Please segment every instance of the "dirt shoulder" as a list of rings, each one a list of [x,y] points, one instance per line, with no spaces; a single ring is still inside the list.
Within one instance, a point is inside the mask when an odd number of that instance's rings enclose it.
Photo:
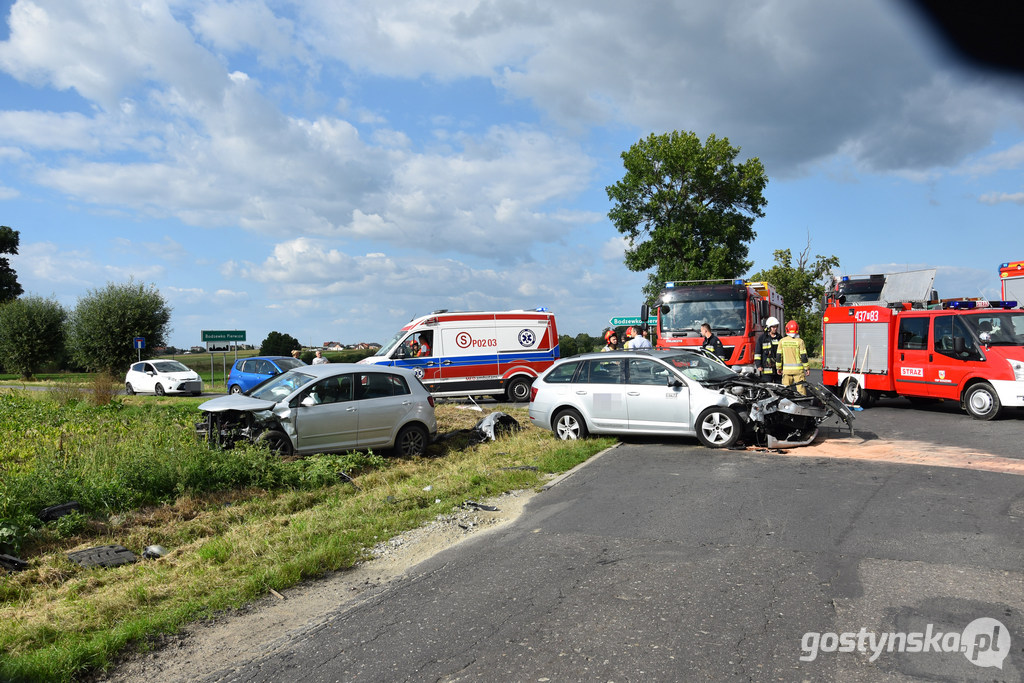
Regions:
[[[478,503],[498,509],[489,510],[476,506],[466,506],[440,516],[425,526],[412,530],[375,547],[373,559],[346,571],[334,572],[324,578],[304,583],[257,601],[241,609],[222,613],[216,619],[191,625],[177,634],[164,638],[152,652],[130,654],[114,671],[96,676],[90,680],[123,683],[173,683],[199,680],[250,661],[264,654],[290,632],[316,622],[370,590],[381,587],[429,557],[468,538],[497,529],[518,518],[526,504],[536,495],[536,491],[515,491]]]

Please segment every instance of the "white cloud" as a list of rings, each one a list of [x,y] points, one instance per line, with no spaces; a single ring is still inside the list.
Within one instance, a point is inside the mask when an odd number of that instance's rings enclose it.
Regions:
[[[978,198],[981,203],[992,205],[1004,203],[1024,204],[1024,192],[1009,193],[1001,192],[986,193]]]

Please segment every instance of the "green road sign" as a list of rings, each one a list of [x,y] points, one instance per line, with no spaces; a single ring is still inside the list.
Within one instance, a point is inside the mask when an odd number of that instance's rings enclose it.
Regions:
[[[212,331],[202,330],[202,342],[209,342],[234,341],[246,341],[246,332],[243,330],[217,331]]]
[[[641,319],[638,315],[637,317],[614,317],[610,319],[610,325],[614,327],[625,326],[637,326],[641,325]],[[648,318],[648,324],[655,325],[657,321],[656,315]]]

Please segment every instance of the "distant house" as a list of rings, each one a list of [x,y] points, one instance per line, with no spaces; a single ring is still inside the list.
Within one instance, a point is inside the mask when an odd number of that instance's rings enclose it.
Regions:
[[[372,342],[370,343],[362,342],[357,344],[356,344],[354,348],[362,350],[379,350],[382,346],[378,343]]]

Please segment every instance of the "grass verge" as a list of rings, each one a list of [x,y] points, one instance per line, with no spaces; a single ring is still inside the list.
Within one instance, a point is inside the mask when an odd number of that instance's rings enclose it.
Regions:
[[[563,444],[530,424],[524,407],[508,410],[525,429],[494,442],[472,445],[459,435],[433,446],[428,457],[404,460],[367,454],[319,456],[283,463],[255,450],[239,449],[225,453],[203,451],[204,468],[181,435],[198,399],[135,397],[115,402],[120,408],[67,405],[57,429],[47,423],[48,408],[19,403],[20,410],[35,411],[39,423],[9,418],[0,427],[0,436],[37,430],[27,443],[45,442],[49,446],[33,451],[22,443],[16,461],[6,461],[8,473],[44,475],[33,479],[34,485],[72,473],[69,479],[97,476],[99,481],[121,477],[109,487],[95,486],[85,512],[42,525],[25,538],[21,549],[29,569],[0,577],[0,681],[68,681],[111,666],[127,647],[147,648],[155,637],[301,581],[351,567],[366,557],[374,545],[450,511],[463,501],[541,485],[552,474],[565,471],[615,442],[606,438]],[[83,569],[65,557],[68,551],[106,544],[122,545],[140,556],[144,547],[157,543],[170,551],[163,558],[112,568]],[[233,487],[234,473],[204,490],[203,481],[181,484],[181,472],[213,479],[233,470],[233,459],[274,475]],[[436,410],[443,434],[473,427],[482,414],[443,404]],[[145,495],[128,496],[125,491],[145,488],[130,477],[131,472],[146,485],[160,488],[149,504]],[[124,503],[112,506],[104,495],[126,495]],[[47,472],[39,463],[63,463],[64,469]],[[83,411],[89,418],[75,428],[74,411]],[[108,446],[127,441],[136,447],[122,451]],[[31,505],[66,501],[33,499]]]

